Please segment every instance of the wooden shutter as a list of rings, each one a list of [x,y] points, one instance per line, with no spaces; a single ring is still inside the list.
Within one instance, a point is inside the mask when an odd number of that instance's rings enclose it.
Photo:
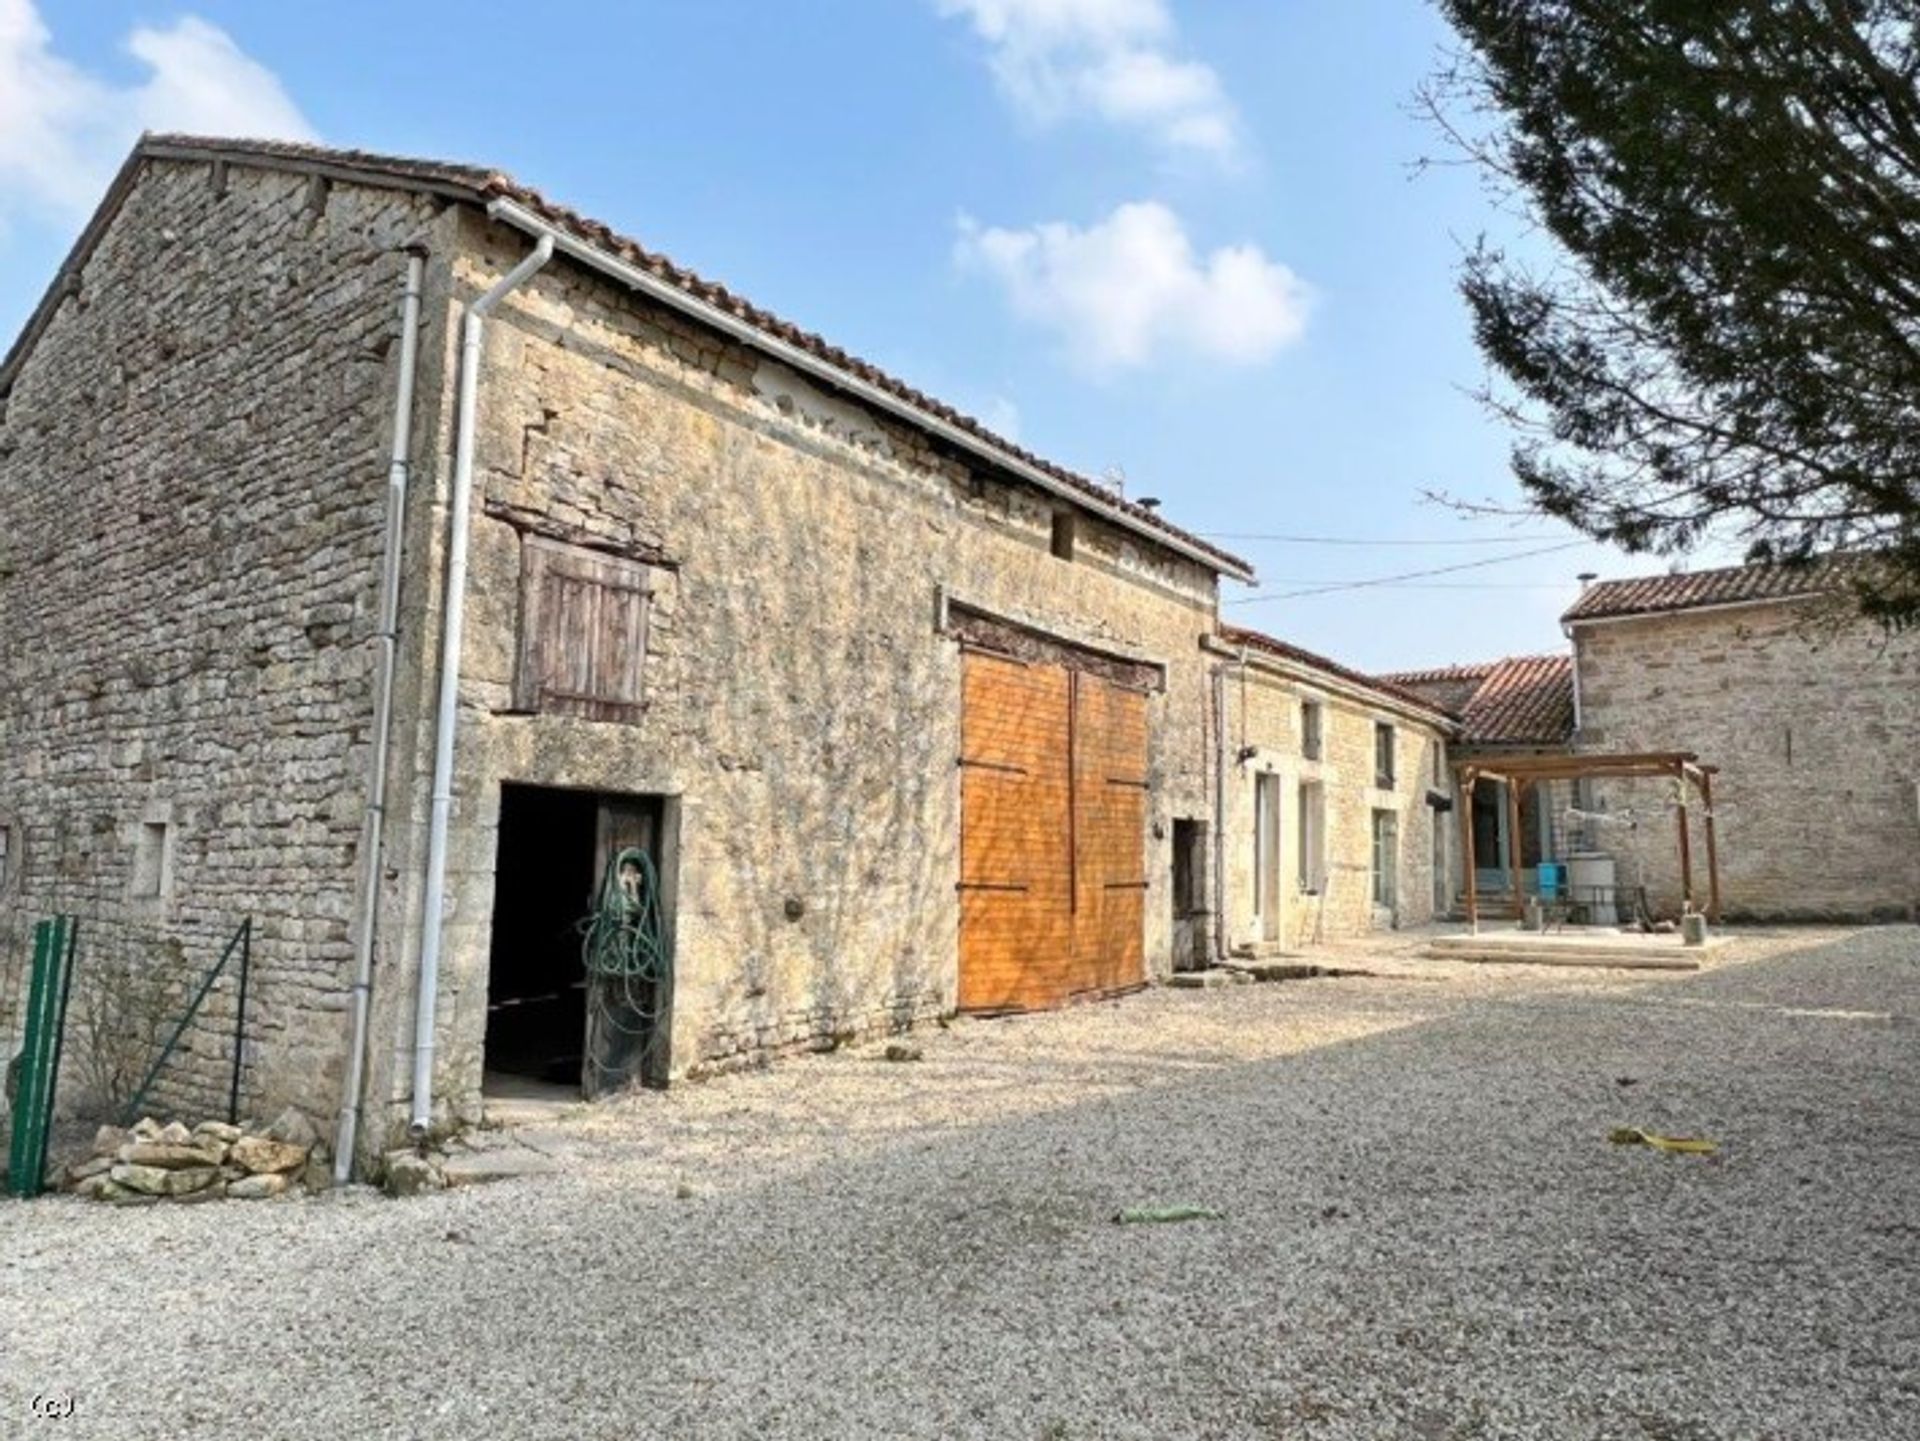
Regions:
[[[533,536],[523,537],[523,576],[519,659],[516,673],[515,708],[524,711],[574,715],[602,721],[632,721],[645,707],[642,686],[646,650],[650,571],[643,563]]]

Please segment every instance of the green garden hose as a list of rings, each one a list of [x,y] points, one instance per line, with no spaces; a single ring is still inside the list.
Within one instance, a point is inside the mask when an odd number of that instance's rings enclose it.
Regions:
[[[672,964],[660,903],[658,873],[646,851],[632,847],[618,851],[609,862],[590,913],[581,923],[583,963],[587,974],[590,1015],[588,1032],[589,1062],[600,1089],[613,1088],[635,1078],[653,1084],[665,1083],[668,1014],[671,1002]]]

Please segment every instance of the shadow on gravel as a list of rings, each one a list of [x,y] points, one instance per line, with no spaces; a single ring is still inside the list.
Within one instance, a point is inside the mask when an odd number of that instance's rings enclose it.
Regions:
[[[932,1131],[888,1130],[781,1174],[721,1155],[688,1170],[689,1198],[660,1182],[675,1164],[672,1118],[639,1104],[570,1176],[329,1214],[326,1205],[248,1213],[243,1226],[272,1241],[287,1285],[210,1284],[204,1251],[165,1229],[201,1223],[142,1211],[80,1246],[49,1232],[21,1255],[18,1295],[58,1289],[71,1300],[58,1326],[24,1325],[19,1302],[0,1302],[12,1372],[85,1381],[103,1423],[114,1406],[176,1389],[194,1335],[226,1338],[169,1420],[231,1415],[266,1374],[302,1398],[283,1435],[318,1414],[340,1435],[552,1435],[1209,1438],[1816,1436],[1920,1434],[1911,1280],[1920,1230],[1920,1150],[1912,1115],[1920,1057],[1911,1032],[1781,1012],[1876,993],[1879,1010],[1914,1013],[1920,972],[1903,953],[1911,928],[1661,983],[1463,997],[1436,1015],[1407,1007],[1371,1033],[1268,1059],[1195,1058],[1142,1042],[1126,1061],[1143,1079],[1052,1110]],[[1714,1135],[1720,1156],[1667,1156],[1606,1142],[1615,1124]],[[443,1382],[393,1430],[395,1398],[368,1377],[412,1373],[425,1337]],[[1224,1213],[1180,1226],[1115,1226],[1121,1207],[1180,1204]],[[908,1111],[942,1082],[936,1059],[890,1069]],[[1356,1012],[1390,1005],[1366,982],[1345,982]],[[1071,1088],[1077,1067],[1063,1056],[1032,1084]],[[128,1345],[125,1317],[165,1317]],[[751,1120],[755,1081],[742,1078],[739,1115]],[[1029,1048],[1009,1032],[1010,1072]]]

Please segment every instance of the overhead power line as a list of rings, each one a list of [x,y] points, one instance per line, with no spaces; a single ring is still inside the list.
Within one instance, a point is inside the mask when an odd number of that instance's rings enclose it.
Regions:
[[[1453,537],[1424,539],[1341,537],[1272,533],[1205,532],[1194,532],[1203,539],[1244,542],[1253,541],[1288,544],[1363,547],[1429,547],[1525,544],[1544,539],[1545,533],[1511,536]]]
[[[1562,591],[1575,582],[1569,580],[1557,582],[1510,582],[1474,581],[1457,582],[1437,581],[1381,582],[1377,588],[1415,590],[1500,591]]]
[[[1303,583],[1301,588],[1227,599],[1226,604],[1246,604],[1261,601],[1301,598],[1350,590],[1385,586],[1551,554],[1587,545],[1588,541],[1583,539],[1564,542],[1527,551],[1484,558],[1452,565],[1392,575],[1355,580]]]

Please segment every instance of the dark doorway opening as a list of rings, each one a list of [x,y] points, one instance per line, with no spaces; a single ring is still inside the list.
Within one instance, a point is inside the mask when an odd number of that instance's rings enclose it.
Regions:
[[[1210,913],[1205,901],[1205,834],[1203,822],[1199,819],[1183,818],[1172,821],[1172,869],[1173,945],[1172,966],[1175,971],[1201,970],[1207,966],[1207,920]]]
[[[1477,889],[1483,892],[1505,892],[1509,889],[1510,877],[1507,861],[1507,832],[1506,793],[1504,784],[1482,779],[1473,790],[1471,818]]]
[[[580,920],[587,913],[594,887],[599,799],[594,793],[509,784],[503,787],[490,952],[485,1067],[490,1076],[509,1076],[576,1087],[580,1084],[586,1020],[586,974],[582,958]]]
[[[653,1005],[643,1024],[631,1013],[629,984],[613,988],[589,965],[589,927],[609,861],[630,848],[645,852],[658,882],[659,910],[671,917],[669,799],[508,783],[502,789],[489,967],[489,989],[484,1063],[488,1093],[527,1095],[548,1087],[593,1096],[637,1080],[658,1085],[666,1080],[666,987],[646,993]]]

